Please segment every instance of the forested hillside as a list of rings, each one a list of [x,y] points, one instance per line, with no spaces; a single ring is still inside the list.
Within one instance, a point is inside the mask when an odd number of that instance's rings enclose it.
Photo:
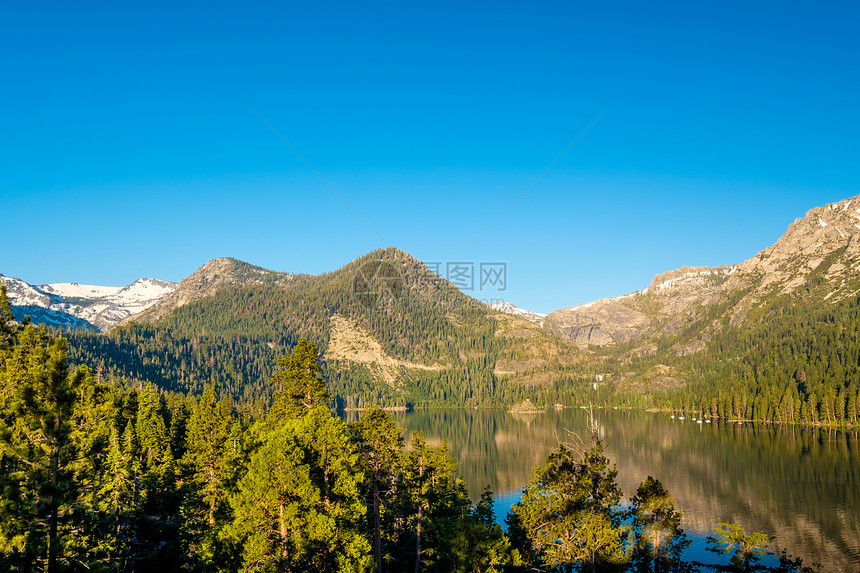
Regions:
[[[628,295],[554,313],[547,317],[551,328],[563,336],[588,340],[607,376],[607,392],[619,392],[629,400],[638,395],[644,403],[707,417],[795,424],[857,425],[860,394],[860,241],[858,197],[810,210],[804,218],[796,220],[776,243],[741,264],[725,268],[688,267],[658,275],[647,289]],[[593,321],[590,331],[581,325]]]
[[[387,413],[374,408],[350,426],[329,411],[331,401],[313,343],[299,339],[291,353],[280,357],[271,384],[276,390],[271,408],[262,416],[242,416],[226,397],[218,400],[212,387],[205,387],[198,398],[172,394],[148,384],[135,390],[102,383],[86,365],[70,368],[66,359],[66,341],[30,324],[14,322],[4,289],[0,289],[0,569],[16,573],[190,571],[451,572],[500,571],[697,571],[701,564],[685,561],[682,552],[689,542],[669,492],[653,477],[641,483],[627,508],[623,504],[616,473],[594,433],[590,447],[562,443],[532,475],[521,499],[506,517],[507,533],[497,524],[490,491],[473,504],[444,443],[434,448],[418,432],[410,435],[408,449],[401,431]],[[714,552],[732,554],[731,564],[719,570],[747,571],[765,554],[768,536],[723,523],[709,543]],[[808,571],[787,558],[766,571]]]
[[[772,296],[750,311],[741,327],[732,327],[728,317],[701,351],[682,356],[667,349],[664,359],[689,381],[688,386],[674,390],[660,398],[661,402],[678,409],[715,417],[745,420],[760,420],[781,423],[806,423],[835,425],[858,424],[860,385],[860,297],[854,296],[835,304],[825,299],[827,288],[813,279],[802,292]],[[667,340],[664,345],[670,348],[678,343]]]
[[[220,277],[231,277],[205,295],[178,306],[174,300],[166,301],[172,309],[162,316],[161,302],[131,323],[116,328],[106,335],[83,332],[69,333],[71,360],[93,365],[99,375],[131,385],[146,380],[171,391],[198,394],[210,383],[219,394],[259,407],[269,403],[276,357],[290,349],[301,336],[311,339],[321,348],[326,376],[339,407],[383,406],[438,403],[466,405],[503,401],[538,387],[552,387],[559,375],[575,376],[588,354],[572,344],[558,339],[524,319],[492,311],[429,271],[421,262],[394,248],[372,253],[332,273],[317,276],[270,273],[233,260],[228,267],[220,259],[218,273],[203,281],[206,266],[192,280],[209,286]],[[380,355],[370,359],[342,344],[330,353],[334,321],[341,319],[341,337],[362,338]],[[188,291],[183,280],[174,295]],[[396,369],[387,379],[379,369]]]

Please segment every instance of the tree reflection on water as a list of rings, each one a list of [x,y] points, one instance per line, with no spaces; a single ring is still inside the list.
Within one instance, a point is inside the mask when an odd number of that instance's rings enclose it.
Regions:
[[[738,523],[749,531],[759,531],[776,536],[776,546],[785,547],[809,564],[819,561],[825,570],[856,570],[860,564],[860,457],[857,434],[821,429],[746,424],[712,423],[673,420],[667,415],[633,411],[596,411],[602,441],[612,460],[618,465],[618,481],[628,499],[647,476],[652,475],[665,485],[684,517],[682,526],[695,536],[705,536],[720,522]],[[500,410],[435,409],[393,414],[397,423],[408,431],[421,431],[431,445],[446,441],[475,501],[487,484],[495,491],[500,515],[516,500],[533,467],[543,464],[546,455],[569,430],[587,438],[586,413],[579,409],[550,410],[540,415],[516,416]]]

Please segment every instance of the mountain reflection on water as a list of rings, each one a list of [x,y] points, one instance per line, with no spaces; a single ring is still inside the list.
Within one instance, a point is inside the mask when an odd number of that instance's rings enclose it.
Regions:
[[[693,534],[706,534],[720,522],[736,522],[749,531],[760,531],[776,536],[776,546],[786,548],[809,564],[820,562],[825,571],[856,571],[860,566],[860,456],[857,433],[748,424],[713,423],[673,420],[667,415],[635,411],[594,410],[604,447],[618,468],[618,482],[628,499],[649,474],[660,480],[674,497],[675,505],[684,515],[682,526]],[[488,484],[499,498],[511,503],[528,480],[532,466],[540,465],[559,439],[568,439],[570,430],[588,440],[586,412],[580,409],[549,410],[545,414],[516,416],[499,410],[434,409],[394,414],[395,421],[408,432],[421,431],[432,446],[447,443],[474,500]],[[355,419],[356,413],[348,413],[347,422]]]

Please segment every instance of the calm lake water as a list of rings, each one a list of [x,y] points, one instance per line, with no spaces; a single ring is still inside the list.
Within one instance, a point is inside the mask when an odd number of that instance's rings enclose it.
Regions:
[[[674,497],[676,508],[684,514],[682,525],[696,540],[689,557],[714,562],[714,556],[703,552],[703,538],[720,522],[738,523],[748,531],[760,531],[777,537],[774,545],[802,558],[806,564],[821,563],[825,571],[860,571],[860,454],[857,434],[817,429],[782,428],[769,425],[714,423],[673,420],[668,415],[636,411],[594,410],[605,449],[618,468],[618,483],[628,499],[649,475],[659,479]],[[518,499],[533,466],[542,465],[550,450],[571,431],[588,440],[587,413],[580,409],[553,410],[537,415],[513,415],[502,411],[439,409],[393,414],[397,423],[408,431],[421,431],[432,446],[446,441],[474,500],[488,484],[495,493],[499,520]],[[355,413],[349,413],[347,421],[355,420]]]

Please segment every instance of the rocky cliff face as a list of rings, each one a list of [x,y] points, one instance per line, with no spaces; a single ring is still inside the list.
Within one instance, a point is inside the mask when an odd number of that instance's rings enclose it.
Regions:
[[[737,287],[741,283],[752,283],[762,293],[776,290],[783,293],[790,293],[805,285],[813,275],[818,275],[833,287],[830,296],[837,300],[856,294],[856,290],[843,288],[857,276],[857,263],[860,257],[860,196],[810,210],[805,217],[796,220],[776,243],[740,265],[737,280],[729,284],[729,288]]]
[[[735,301],[727,311],[733,328],[741,325],[751,310],[772,296],[796,293],[802,288],[804,297],[813,282],[824,300],[836,302],[860,293],[860,275],[857,271],[860,253],[860,196],[810,210],[803,218],[796,220],[776,243],[739,265],[712,267],[683,267],[656,276],[649,287],[631,294],[555,311],[546,317],[544,326],[552,332],[581,344],[603,345],[648,339],[655,336],[676,334],[722,301]],[[679,354],[694,352],[704,346],[703,341],[694,339],[678,347]],[[709,328],[718,328],[715,323],[704,325],[700,337],[707,339]]]
[[[544,327],[557,335],[570,339],[580,344],[606,345],[633,341],[655,335],[675,333],[697,315],[697,305],[707,304],[717,298],[721,285],[737,270],[736,266],[714,267],[685,267],[656,276],[649,287],[633,293],[556,311],[546,317]]]

